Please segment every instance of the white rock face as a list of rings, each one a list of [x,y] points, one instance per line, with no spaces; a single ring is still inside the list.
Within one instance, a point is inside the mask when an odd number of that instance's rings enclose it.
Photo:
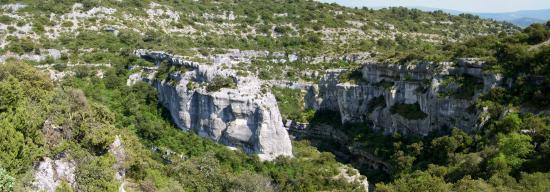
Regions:
[[[115,175],[116,180],[120,182],[121,184],[119,187],[119,192],[124,192],[124,184],[125,172],[126,170],[124,166],[124,162],[126,161],[127,157],[126,152],[125,154],[124,146],[121,139],[119,135],[118,134],[115,138],[115,139],[111,145],[109,147],[109,152],[115,157],[116,161],[117,162],[113,165],[113,169],[116,170]]]
[[[55,192],[56,188],[64,181],[73,186],[75,185],[75,163],[71,161],[66,158],[62,158],[55,160],[49,158],[45,158],[45,159],[37,164],[35,168],[34,181],[32,185],[32,191],[38,191]]]
[[[25,8],[27,5],[19,3],[14,3],[16,4],[6,4],[1,6],[1,8],[5,11],[15,12],[22,8]]]
[[[0,63],[4,63],[7,59],[12,58],[18,60],[26,60],[30,61],[39,62],[47,60],[49,58],[54,59],[58,59],[61,57],[62,51],[55,49],[42,49],[41,51],[40,49],[40,54],[31,53],[27,53],[20,55],[13,53],[9,52],[6,54],[0,56]]]
[[[65,77],[69,77],[74,75],[75,73],[71,71],[62,71],[62,72],[55,70],[49,69],[45,70],[47,71],[51,80],[55,81],[59,81],[65,78]]]
[[[478,96],[494,87],[502,86],[503,80],[501,75],[483,71],[478,60],[459,60],[458,64],[446,63],[435,64],[425,63],[414,65],[398,65],[369,63],[364,65],[361,72],[366,83],[357,85],[346,83],[340,83],[338,77],[342,70],[332,70],[327,72],[318,85],[312,85],[304,89],[308,92],[305,98],[305,107],[320,110],[329,110],[339,112],[342,118],[342,122],[372,122],[373,129],[380,129],[387,133],[400,132],[404,133],[426,135],[432,131],[437,131],[443,128],[459,128],[467,131],[478,130],[484,122],[480,117],[480,113],[473,107]],[[445,85],[441,83],[452,76],[463,76],[465,75],[477,80],[480,88],[475,90],[473,97],[460,99],[441,94],[458,86],[452,82]],[[418,104],[422,112],[427,117],[418,119],[408,119],[398,114],[390,112],[391,107],[397,104]],[[379,103],[375,106],[374,99],[380,99]]]
[[[135,74],[131,74],[127,80],[127,86],[131,86],[142,80],[142,73],[133,73]]]
[[[345,167],[340,167],[339,172],[340,173],[336,176],[334,177],[337,179],[343,179],[351,183],[355,183],[356,182],[360,184],[363,187],[364,191],[368,192],[369,190],[369,184],[367,178],[361,175],[358,170],[350,167],[347,167],[343,166]]]
[[[188,68],[185,73],[176,72],[170,75],[171,81],[155,81],[146,77],[141,77],[153,84],[159,92],[160,101],[169,110],[176,125],[185,130],[191,130],[202,136],[231,147],[237,147],[250,154],[256,154],[263,160],[272,160],[279,156],[292,156],[292,148],[288,133],[283,126],[275,97],[267,90],[262,91],[261,81],[255,77],[242,77],[235,75],[234,71],[216,66],[210,66],[186,60],[178,56],[174,56],[160,52],[152,52],[144,50],[137,50],[135,54],[143,58],[156,61],[166,60],[173,65]],[[222,88],[217,91],[209,92],[204,87],[216,77],[232,78],[237,84],[237,88]]]

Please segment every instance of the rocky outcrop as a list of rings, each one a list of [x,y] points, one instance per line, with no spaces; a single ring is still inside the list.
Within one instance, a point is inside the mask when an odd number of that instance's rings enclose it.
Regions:
[[[49,59],[56,60],[56,59],[60,59],[62,54],[67,52],[66,50],[48,49],[42,49],[41,51],[40,49],[40,54],[32,53],[27,53],[19,55],[15,53],[9,52],[3,55],[0,55],[0,63],[4,63],[5,61],[9,59],[22,60],[26,60],[30,61],[39,62],[45,61]]]
[[[369,63],[364,65],[361,70],[362,78],[359,84],[342,83],[339,77],[345,71],[339,70],[332,70],[327,72],[318,85],[313,85],[306,88],[305,107],[320,110],[327,110],[339,112],[343,122],[371,122],[374,129],[379,129],[387,133],[399,132],[426,135],[430,132],[455,127],[468,131],[478,130],[484,123],[474,105],[477,97],[482,93],[502,84],[503,77],[498,74],[483,71],[483,63],[474,59],[462,59],[455,63],[423,63],[412,65],[404,65]]]
[[[143,50],[136,50],[136,55],[155,62],[167,61],[171,65],[181,69],[176,72],[170,73],[168,79],[164,80],[150,79],[150,75],[143,71],[142,78],[158,89],[160,101],[169,111],[175,124],[181,129],[194,131],[199,135],[231,147],[238,147],[250,154],[257,154],[262,160],[271,160],[279,156],[292,156],[292,148],[288,134],[283,126],[282,121],[275,98],[268,90],[262,87],[259,79],[251,76],[247,77],[237,76],[234,71],[214,65],[206,65],[186,60],[181,57],[159,52]],[[223,87],[218,90],[209,90],[208,86],[214,85],[216,77],[235,82],[234,87]]]
[[[344,166],[339,168],[339,174],[333,178],[338,179],[343,179],[350,183],[357,183],[362,187],[363,191],[368,192],[369,190],[369,184],[366,177],[361,175],[358,170],[353,168]]]
[[[42,161],[38,162],[35,166],[34,180],[32,184],[32,191],[41,191],[52,192],[56,191],[57,187],[61,185],[63,181],[74,187],[76,183],[75,180],[75,173],[76,167],[74,162],[70,160],[62,154],[59,158],[53,160],[49,158],[46,158]]]
[[[126,170],[124,166],[127,157],[122,140],[121,140],[119,135],[118,135],[114,137],[116,138],[113,142],[109,147],[109,153],[110,153],[114,156],[116,161],[114,165],[113,163],[113,168],[116,172],[115,173],[115,179],[121,183],[119,187],[119,192],[125,192],[124,187],[125,181],[124,181]]]

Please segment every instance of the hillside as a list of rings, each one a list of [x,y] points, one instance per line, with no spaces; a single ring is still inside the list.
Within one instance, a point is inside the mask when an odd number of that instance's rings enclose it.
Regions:
[[[267,51],[272,55],[288,55],[293,58],[290,66],[284,68],[274,65],[276,71],[284,71],[288,69],[293,73],[306,70],[314,73],[326,68],[357,67],[356,63],[369,60],[395,62],[408,58],[448,60],[450,54],[443,49],[448,43],[502,32],[509,33],[517,31],[515,27],[470,16],[453,16],[441,12],[429,13],[401,8],[374,10],[351,9],[332,4],[323,4],[311,1],[299,1],[288,4],[270,1],[261,2],[253,1],[242,1],[235,3],[228,1],[199,3],[192,1],[179,3],[142,1],[123,4],[117,1],[104,1],[100,4],[94,1],[86,1],[82,4],[75,4],[69,1],[65,3],[56,3],[49,1],[38,4],[29,2],[25,4],[5,4],[2,25],[4,32],[1,45],[6,55],[29,58],[42,64],[59,62],[48,58],[58,59],[63,63],[108,63],[116,59],[116,52],[141,48],[167,51],[171,53],[194,57],[198,61],[213,53],[233,52],[229,49]],[[255,68],[256,73],[265,73],[267,68],[261,67],[272,62],[253,60],[252,65],[238,67],[243,68]],[[264,79],[283,78],[283,77],[264,77]],[[342,57],[347,58],[342,62],[336,62]]]
[[[512,27],[499,23],[467,17],[453,16],[442,13],[429,13],[401,8],[396,8],[377,11],[345,8],[334,4],[330,5],[309,1],[299,1],[289,4],[284,1],[240,1],[236,3],[229,1],[198,2],[186,1],[180,3],[141,1],[122,2],[116,1],[86,1],[82,4],[75,4],[70,1],[59,3],[48,1],[39,4],[25,1],[15,1],[23,4],[4,4],[3,28],[6,32],[3,39],[3,46],[14,40],[13,36],[39,43],[28,49],[52,48],[73,50],[80,44],[59,44],[56,40],[86,41],[86,48],[97,48],[106,49],[115,47],[101,47],[99,42],[93,42],[91,35],[106,36],[116,32],[122,42],[129,45],[164,50],[186,55],[190,48],[229,48],[292,52],[309,55],[334,54],[361,52],[386,55],[398,48],[440,44],[470,38],[474,36],[517,31]],[[100,34],[87,34],[92,31]],[[87,35],[90,39],[80,38]]]
[[[442,9],[427,7],[412,7],[420,10],[427,11],[431,12],[440,10],[447,13],[454,15],[458,15],[466,13],[479,16],[479,17],[487,19],[491,19],[497,21],[503,21],[511,23],[515,25],[523,28],[527,27],[532,24],[537,23],[544,23],[550,19],[550,9],[532,10],[524,10],[512,12],[491,13],[477,12],[468,12],[460,11],[449,9]]]
[[[483,18],[490,18],[499,21],[507,21],[521,27],[527,27],[534,23],[543,23],[550,20],[550,9],[544,9],[540,10],[529,10],[512,12],[504,13],[482,13],[476,14]]]
[[[368,191],[375,188],[379,191],[547,191],[550,182],[549,151],[550,66],[549,57],[550,26],[539,24],[522,29],[506,23],[483,19],[467,14],[455,16],[441,12],[424,12],[416,9],[396,8],[375,10],[351,8],[305,0],[254,1],[250,0],[192,1],[148,0],[44,0],[5,0],[0,5],[0,191]]]

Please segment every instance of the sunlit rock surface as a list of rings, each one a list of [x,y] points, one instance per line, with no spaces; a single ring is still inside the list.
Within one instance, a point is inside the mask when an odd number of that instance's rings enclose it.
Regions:
[[[271,160],[279,156],[292,156],[292,148],[288,134],[283,125],[275,97],[266,89],[262,88],[261,81],[254,76],[242,77],[236,75],[234,71],[213,65],[205,65],[161,52],[155,52],[144,50],[137,50],[136,55],[158,63],[164,60],[173,65],[185,69],[168,75],[170,80],[154,80],[142,75],[143,79],[150,82],[159,92],[160,101],[169,111],[176,125],[185,130],[191,130],[202,136],[228,146],[240,148],[250,154],[257,154],[262,160]],[[224,88],[214,91],[209,91],[205,88],[216,77],[230,78],[237,83],[235,88]]]
[[[422,63],[414,65],[404,65],[369,63],[362,66],[360,82],[354,84],[348,83],[343,83],[339,77],[343,70],[329,70],[319,83],[305,88],[307,92],[305,99],[306,108],[335,111],[340,113],[343,122],[371,122],[374,129],[380,129],[387,133],[400,132],[404,133],[426,135],[430,132],[439,130],[443,128],[451,128],[456,127],[468,131],[479,129],[484,122],[480,117],[480,111],[475,110],[475,100],[483,93],[502,84],[504,79],[501,75],[483,71],[483,64],[476,60],[463,59],[456,63]],[[418,105],[421,110],[416,113],[422,113],[424,117],[410,119],[399,114],[391,112],[391,107],[399,104],[409,104]],[[472,89],[472,94],[461,98],[456,96],[460,86],[467,86],[462,89]],[[450,78],[468,78],[472,83],[465,85],[459,85],[458,81]]]

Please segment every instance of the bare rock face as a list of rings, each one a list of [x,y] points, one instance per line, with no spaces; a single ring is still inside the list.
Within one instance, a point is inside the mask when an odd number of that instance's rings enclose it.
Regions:
[[[124,164],[127,158],[123,143],[119,135],[118,135],[114,137],[116,138],[113,142],[109,147],[109,153],[110,153],[114,156],[116,160],[116,164],[113,164],[113,169],[116,170],[115,175],[115,179],[121,183],[119,187],[119,192],[125,192],[124,187],[125,181],[124,181],[126,170],[124,166]]]
[[[342,71],[338,70],[328,71],[319,84],[310,86],[306,89],[307,93],[305,100],[306,107],[321,110],[329,110],[339,112],[342,118],[342,122],[371,122],[374,129],[380,129],[387,133],[400,132],[404,133],[426,135],[430,132],[439,130],[443,128],[458,128],[468,131],[479,129],[484,122],[480,117],[480,112],[475,109],[475,100],[483,93],[502,84],[504,79],[501,75],[483,71],[483,65],[478,60],[464,59],[456,63],[422,63],[414,65],[403,65],[368,63],[364,65],[361,71],[362,77],[361,82],[357,84],[341,83],[339,77]]]
[[[362,186],[364,191],[368,192],[369,190],[369,184],[366,177],[362,176],[357,169],[356,169],[349,167],[344,166],[339,168],[339,173],[336,177],[335,175],[335,179],[343,179],[350,183],[359,183],[361,187]]]
[[[159,92],[160,101],[169,111],[176,125],[185,130],[191,130],[202,136],[231,147],[238,147],[250,154],[257,154],[262,160],[271,160],[279,156],[292,156],[292,148],[288,134],[283,125],[275,97],[266,89],[262,89],[261,82],[258,78],[237,76],[234,71],[213,65],[206,65],[186,60],[181,57],[167,54],[163,52],[155,52],[144,50],[137,50],[136,55],[156,62],[165,61],[183,70],[169,74],[168,80],[156,80],[141,76],[144,80],[149,81]],[[224,87],[214,90],[207,90],[208,86],[213,84],[215,80],[220,78],[234,82],[234,87]]]
[[[44,160],[37,163],[35,167],[34,181],[32,184],[32,191],[41,191],[54,192],[59,185],[63,182],[67,182],[69,185],[74,186],[75,184],[75,171],[76,167],[74,162],[65,157],[61,157],[61,158],[53,160],[49,158],[45,158]]]

